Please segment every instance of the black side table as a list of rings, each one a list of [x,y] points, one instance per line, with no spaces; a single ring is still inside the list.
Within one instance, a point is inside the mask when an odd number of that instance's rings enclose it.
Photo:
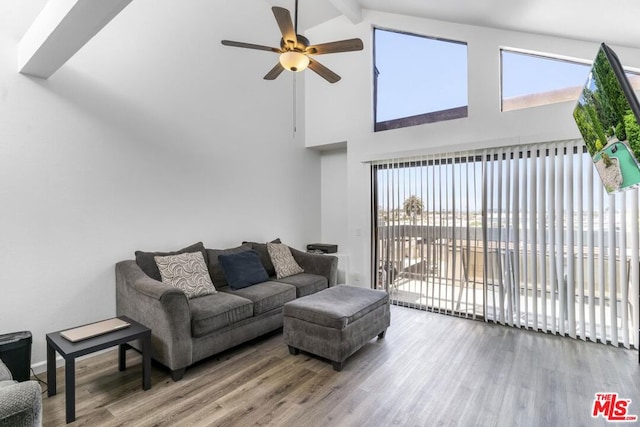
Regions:
[[[119,370],[123,372],[126,368],[126,350],[131,347],[126,343],[135,340],[140,340],[142,350],[143,366],[142,372],[143,390],[147,390],[151,388],[150,372],[151,368],[151,330],[143,325],[125,316],[117,317],[131,324],[129,327],[95,337],[73,343],[62,337],[59,331],[46,334],[47,350],[47,390],[49,398],[56,394],[56,360],[55,354],[56,350],[65,360],[65,387],[66,419],[67,423],[75,421],[75,358],[117,345],[119,346]]]

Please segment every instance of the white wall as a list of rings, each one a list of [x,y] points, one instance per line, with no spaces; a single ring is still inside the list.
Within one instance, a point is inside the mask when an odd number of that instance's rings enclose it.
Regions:
[[[573,102],[500,113],[499,47],[513,47],[583,59],[592,60],[599,46],[595,43],[485,28],[369,11],[364,11],[363,22],[355,26],[343,16],[307,31],[306,35],[315,43],[359,36],[365,43],[365,51],[322,56],[321,62],[342,76],[342,80],[330,87],[321,79],[308,76],[305,82],[306,110],[306,145],[316,147],[347,140],[347,189],[348,212],[347,227],[351,282],[370,286],[370,268],[369,264],[370,242],[368,234],[370,226],[370,182],[368,160],[395,157],[418,153],[451,151],[464,148],[475,148],[577,138],[579,133],[572,117]],[[468,43],[468,118],[376,133],[373,132],[373,75],[372,30],[374,26],[463,41]],[[625,66],[640,67],[640,50],[613,46]],[[323,207],[323,215],[328,214],[329,207]]]
[[[347,150],[345,148],[322,151],[321,160],[321,239],[323,243],[332,243],[338,245],[338,250],[341,251],[348,246],[347,222],[348,218],[347,201]]]
[[[111,317],[115,314],[114,264],[121,259],[132,259],[134,250],[172,250],[202,240],[207,247],[230,247],[246,239],[265,240],[279,237],[296,248],[320,238],[320,153],[305,148],[303,138],[293,138],[292,75],[285,73],[272,83],[261,78],[277,62],[277,56],[266,52],[230,48],[219,44],[222,38],[274,45],[280,37],[267,3],[250,0],[135,0],[48,81],[17,74],[16,45],[45,1],[41,0],[4,0],[0,7],[0,333],[29,329],[34,335],[32,363],[45,361],[45,333]]]
[[[321,239],[323,243],[338,244],[338,284],[352,284],[349,280],[349,260],[348,247],[349,243],[348,224],[347,152],[346,147],[322,151],[321,160]]]

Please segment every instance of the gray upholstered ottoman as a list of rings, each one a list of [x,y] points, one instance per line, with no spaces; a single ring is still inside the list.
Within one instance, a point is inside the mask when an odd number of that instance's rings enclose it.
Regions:
[[[289,347],[290,353],[295,355],[301,350],[331,360],[336,371],[340,371],[345,360],[359,349],[367,342],[376,336],[383,338],[390,321],[389,299],[387,292],[351,286],[340,285],[285,303],[283,311],[283,329],[284,341]]]

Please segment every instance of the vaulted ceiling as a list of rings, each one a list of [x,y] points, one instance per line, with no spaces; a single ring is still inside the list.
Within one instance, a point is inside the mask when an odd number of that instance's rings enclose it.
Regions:
[[[640,48],[640,3],[635,0],[448,0],[299,0],[299,24],[300,32],[342,15],[356,23],[360,21],[367,10],[371,10],[473,25],[562,37],[636,48]],[[55,38],[63,44],[77,43],[76,51],[95,33],[93,27],[86,31],[85,39],[77,40],[75,28],[86,21],[81,14],[68,14],[75,19],[63,19],[69,31],[56,31],[64,35]],[[49,0],[49,3],[57,4],[56,9],[76,3],[86,9],[91,7],[92,1],[82,0],[67,1]],[[265,0],[267,4],[281,6],[293,11],[296,0]],[[45,4],[45,0],[29,0],[35,12]],[[54,32],[46,28],[40,31],[40,42],[43,46],[48,39],[46,31]],[[265,15],[265,25],[274,26],[271,17]],[[43,56],[51,63],[50,52],[57,49],[49,49]],[[109,0],[116,4],[122,3],[126,4],[131,0]],[[74,53],[70,51],[59,61],[63,62]],[[70,43],[69,34],[74,35]]]
[[[326,20],[357,8],[374,10],[473,25],[541,34],[640,48],[640,3],[636,0],[443,0],[299,0],[300,18],[301,28],[308,28]],[[295,0],[266,0],[271,4],[293,9]]]

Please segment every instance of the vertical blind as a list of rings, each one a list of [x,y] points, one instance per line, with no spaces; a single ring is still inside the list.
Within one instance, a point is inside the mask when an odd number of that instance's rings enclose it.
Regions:
[[[637,189],[608,195],[581,142],[567,141],[542,144],[443,154],[375,162],[372,166],[373,249],[372,264],[378,287],[387,290],[395,304],[590,340],[632,347],[638,344],[639,222]]]

